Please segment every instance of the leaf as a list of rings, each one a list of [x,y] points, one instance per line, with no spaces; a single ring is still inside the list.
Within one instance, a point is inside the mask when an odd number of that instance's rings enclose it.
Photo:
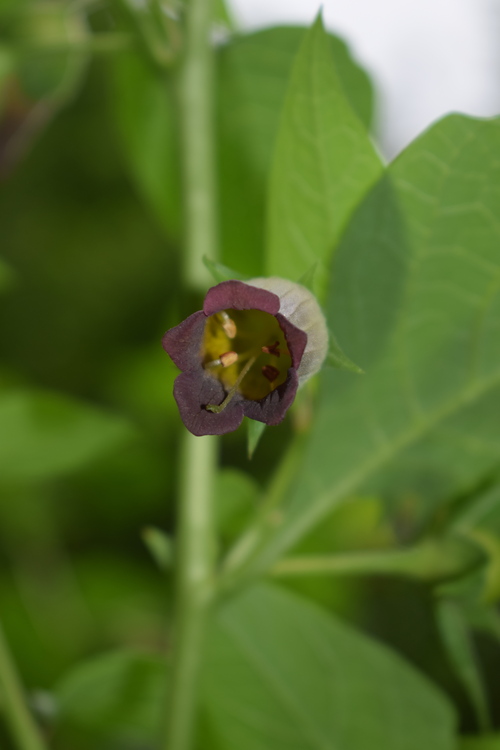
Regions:
[[[0,257],[0,293],[9,289],[12,284],[15,277],[15,274],[11,267],[4,261]]]
[[[354,208],[382,171],[382,166],[364,126],[353,111],[344,93],[339,74],[333,63],[326,33],[319,16],[304,38],[294,64],[279,128],[271,175],[268,206],[269,213],[266,273],[299,278],[317,261],[327,264],[341,231]],[[318,283],[322,297],[327,283],[324,271]]]
[[[118,739],[125,743],[157,741],[162,724],[164,697],[166,686],[166,669],[164,661],[157,656],[124,650],[104,654],[79,664],[59,682],[54,691],[58,705],[58,719],[57,734],[65,735],[69,731],[83,732],[103,738]]]
[[[329,331],[329,347],[326,359],[325,364],[338,369],[348,370],[349,371],[358,374],[364,374],[364,371],[348,358],[341,349],[332,331]]]
[[[174,552],[173,541],[169,535],[157,528],[152,526],[144,529],[141,535],[143,540],[155,562],[161,570],[171,570],[174,560]]]
[[[259,494],[259,487],[257,483],[249,474],[233,469],[224,469],[217,472],[215,487],[215,510],[217,531],[225,542],[234,538],[243,531],[250,517],[254,514]]]
[[[178,238],[181,230],[180,169],[177,142],[178,135],[174,112],[174,94],[171,80],[164,75],[156,72],[148,62],[133,54],[119,55],[113,62],[112,73],[114,112],[123,149],[132,175],[140,191],[153,210],[161,225],[170,238]]]
[[[491,728],[491,720],[489,714],[488,702],[482,675],[469,633],[466,620],[459,605],[449,600],[444,600],[437,603],[437,620],[442,639],[450,661],[458,677],[466,691],[474,710],[478,728],[483,732]]]
[[[3,481],[21,480],[32,481],[50,478],[78,469],[107,451],[113,449],[134,436],[134,430],[126,420],[65,396],[49,392],[18,391],[0,394],[0,473]]]
[[[496,218],[500,211],[500,162],[495,158],[500,149],[500,119],[480,120],[454,115],[436,124],[399,157],[356,212],[336,254],[327,314],[341,341],[367,374],[357,379],[346,373],[324,371],[318,413],[298,479],[289,490],[285,520],[269,541],[254,564],[257,570],[267,566],[326,516],[331,509],[355,494],[375,494],[389,499],[417,494],[420,518],[445,499],[469,487],[499,464],[500,438],[500,226]]]
[[[317,607],[276,587],[263,586],[249,590],[226,603],[217,614],[208,635],[205,661],[201,684],[203,710],[217,740],[216,748],[291,750],[372,750],[377,747],[386,750],[452,750],[454,743],[453,731],[455,722],[452,708],[436,688],[412,667],[387,648],[350,629]]]
[[[204,256],[202,261],[211,274],[216,282],[219,283],[228,280],[238,279],[239,280],[244,280],[249,277],[244,277],[238,272],[220,263],[214,261],[205,256]]]
[[[461,738],[458,750],[500,750],[500,734],[494,734],[486,736],[474,736]]]
[[[265,423],[252,420],[247,420],[247,450],[248,460],[252,459],[253,455],[264,432],[266,427]]]

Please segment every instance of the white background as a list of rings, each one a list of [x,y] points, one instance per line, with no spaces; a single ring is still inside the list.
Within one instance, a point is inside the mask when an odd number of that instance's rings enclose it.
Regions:
[[[314,0],[227,0],[240,29],[250,30],[278,24],[311,24],[322,4],[323,17],[328,28],[344,38],[354,55],[370,74],[375,85],[377,102],[376,130],[382,151],[392,157],[433,121],[453,110],[480,116],[500,115],[500,0],[325,0],[321,3]]]

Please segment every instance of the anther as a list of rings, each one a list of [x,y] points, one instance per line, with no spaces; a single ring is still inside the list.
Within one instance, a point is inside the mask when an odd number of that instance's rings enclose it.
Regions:
[[[261,350],[265,353],[275,355],[273,356],[279,357],[281,353],[280,354],[279,347],[279,341],[276,341],[275,343],[270,346],[263,346]]]
[[[279,375],[279,370],[271,365],[264,365],[262,368],[262,373],[271,383],[275,381]]]
[[[228,367],[234,364],[238,359],[238,354],[233,351],[229,351],[220,355],[220,362],[223,367]]]
[[[235,323],[232,319],[227,312],[223,311],[219,314],[223,318],[222,327],[229,339],[235,338],[237,332],[237,328]]]

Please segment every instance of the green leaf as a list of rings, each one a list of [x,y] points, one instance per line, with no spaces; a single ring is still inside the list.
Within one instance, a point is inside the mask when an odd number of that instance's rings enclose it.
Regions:
[[[340,234],[354,208],[382,171],[382,166],[364,126],[352,109],[343,89],[340,77],[333,62],[327,36],[319,16],[304,38],[294,64],[279,128],[271,176],[268,210],[269,216],[266,273],[299,278],[316,261],[327,264]],[[323,273],[318,285],[323,294],[326,283],[326,273]]]
[[[459,750],[500,750],[500,734],[494,734],[486,736],[474,736],[461,738],[459,746]]]
[[[249,460],[252,459],[254,453],[266,428],[266,423],[248,419],[247,422],[247,452]]]
[[[241,280],[248,278],[243,276],[238,272],[220,263],[214,261],[205,256],[203,258],[203,263],[212,275],[215,281],[218,283],[228,280],[236,279]]]
[[[278,588],[264,586],[251,589],[226,603],[216,616],[207,638],[207,651],[201,686],[203,710],[217,740],[216,748],[291,750],[372,750],[377,747],[386,750],[452,750],[454,746],[454,716],[452,708],[438,690],[412,667],[387,648],[354,631],[319,608]]]
[[[483,732],[491,728],[491,721],[489,713],[488,701],[482,676],[478,662],[468,630],[467,622],[458,604],[449,600],[443,600],[437,603],[437,620],[442,639],[450,660],[458,677],[466,691],[474,710],[478,727]]]
[[[60,681],[55,690],[58,707],[58,717],[57,736],[64,736],[71,731],[108,739],[118,739],[125,743],[151,742],[158,739],[162,724],[164,697],[166,689],[166,671],[165,662],[156,656],[130,651],[118,651],[104,654],[78,665]]]
[[[61,395],[47,392],[16,391],[0,394],[0,473],[3,481],[19,480],[32,481],[54,477],[78,469],[107,451],[117,447],[133,437],[135,433],[130,424],[122,418]]]
[[[119,134],[126,159],[137,186],[169,237],[177,238],[181,232],[180,171],[177,143],[177,126],[174,114],[174,93],[171,79],[155,71],[151,65],[136,54],[121,55],[113,61],[112,78],[114,93],[112,100]]]
[[[280,116],[294,59],[305,31],[300,28],[274,28],[235,38],[221,48],[218,55],[218,132],[220,219],[222,257],[227,265],[241,267],[250,277],[266,273],[264,256],[266,199],[268,181]],[[368,128],[372,112],[372,89],[367,75],[353,61],[344,43],[336,37],[329,36],[328,41],[332,58],[328,63],[337,70],[346,97]],[[279,275],[294,278],[293,272],[281,268]]]
[[[170,536],[161,530],[155,527],[148,527],[143,530],[141,535],[143,540],[156,563],[161,570],[168,570],[172,568],[174,557],[173,541]]]
[[[454,115],[436,124],[398,157],[355,214],[336,254],[327,314],[340,340],[367,373],[362,377],[324,370],[317,416],[298,479],[289,492],[285,521],[259,556],[257,567],[267,566],[326,516],[331,509],[355,494],[373,494],[388,498],[417,496],[420,518],[445,499],[467,489],[498,465],[500,434],[500,226],[496,219],[500,212],[500,162],[495,158],[500,150],[500,119],[480,120]]]
[[[347,357],[340,347],[331,329],[329,332],[329,347],[326,359],[325,364],[338,369],[348,370],[349,371],[358,374],[364,374],[364,371]]]
[[[233,469],[225,469],[218,472],[215,485],[215,509],[217,530],[224,542],[231,540],[243,531],[249,519],[255,512],[260,491],[258,484],[249,474]]]

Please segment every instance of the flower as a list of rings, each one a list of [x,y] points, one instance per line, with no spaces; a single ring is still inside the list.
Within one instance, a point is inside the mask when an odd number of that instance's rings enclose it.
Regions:
[[[181,323],[164,334],[162,346],[182,372],[175,381],[174,394],[183,422],[194,435],[223,434],[235,430],[245,416],[273,426],[281,422],[294,399],[298,388],[321,367],[328,349],[328,334],[323,314],[314,296],[304,286],[276,277],[254,279],[244,282],[235,280],[225,281],[208,290],[202,310],[194,313]]]

